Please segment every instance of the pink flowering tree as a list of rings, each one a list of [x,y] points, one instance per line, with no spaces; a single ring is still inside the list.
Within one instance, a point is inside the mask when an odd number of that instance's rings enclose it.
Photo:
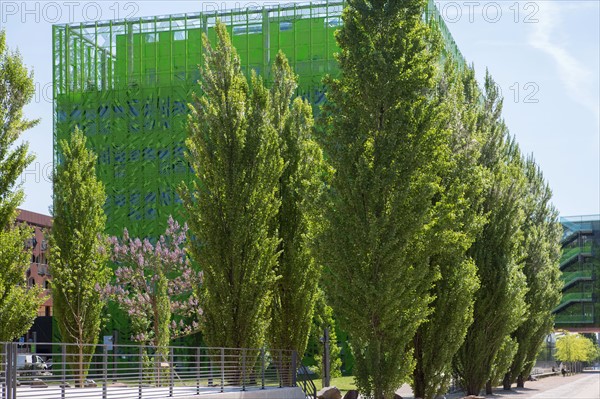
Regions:
[[[165,351],[171,339],[190,334],[199,330],[198,320],[202,313],[193,290],[194,286],[201,283],[202,274],[192,269],[184,248],[187,230],[187,225],[181,226],[169,216],[167,230],[154,245],[147,239],[131,238],[126,228],[120,241],[116,236],[110,239],[112,246],[112,259],[117,265],[114,282],[108,285],[104,291],[109,298],[117,302],[122,309],[128,314],[131,320],[132,340],[146,345],[155,346],[157,355]]]

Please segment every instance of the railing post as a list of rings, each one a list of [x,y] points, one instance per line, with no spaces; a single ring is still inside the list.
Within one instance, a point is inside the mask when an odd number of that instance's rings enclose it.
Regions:
[[[262,348],[261,349],[261,389],[265,389],[265,351],[264,347]]]
[[[5,399],[6,395],[5,396],[6,388],[6,383],[7,371],[6,367],[7,363],[5,360],[7,353],[6,344],[2,345],[4,346],[1,353],[0,351],[0,358],[2,361],[2,363],[0,363],[0,371],[4,371],[4,378],[0,383],[0,398]]]
[[[107,372],[108,364],[108,349],[107,345],[103,345],[103,358],[102,365],[103,375],[102,396],[103,399],[107,399],[107,390],[108,370]]]
[[[214,365],[213,353],[211,353],[211,351],[207,349],[206,352],[208,360],[208,369],[209,367],[208,374],[208,382],[207,386],[212,387],[217,386],[214,382],[214,369],[213,365]]]
[[[175,367],[174,360],[174,351],[172,347],[169,350],[169,361],[170,365],[169,370],[170,370],[169,393],[169,397],[173,396],[174,376],[175,371],[174,368]]]
[[[292,362],[291,366],[292,377],[291,386],[294,387],[296,386],[297,378],[297,352],[294,350],[292,353]]]
[[[242,372],[241,376],[242,380],[242,391],[245,391],[245,387],[246,369],[246,349],[242,349]]]
[[[115,338],[114,339],[115,335],[113,333],[112,358],[112,379],[114,383],[117,383],[118,375],[118,353],[117,342]]]
[[[279,377],[279,388],[282,388],[283,386],[282,380],[283,380],[284,364],[283,355],[283,351],[281,350],[279,350],[279,357],[278,361],[279,363],[278,368],[279,366],[279,373],[278,371]]]
[[[15,399],[17,398],[17,361],[18,347],[18,343],[13,343],[12,360],[11,358],[12,365],[11,363],[12,371],[12,398]]]
[[[62,374],[61,395],[61,399],[65,399],[66,393],[66,379],[67,367],[68,367],[66,359],[66,346],[63,342],[63,344],[61,344],[62,358],[63,367]]]
[[[196,350],[196,357],[197,355],[196,364],[196,391],[199,396],[200,391],[201,365],[201,351],[199,347]]]
[[[0,352],[0,358],[2,361],[0,364],[0,372],[4,371],[4,377],[2,381],[0,381],[0,398],[4,399],[6,398],[5,391],[6,393],[7,367],[7,363],[5,359],[7,355],[7,353],[6,344],[3,344],[4,348],[3,346],[2,352]]]
[[[6,347],[6,351],[5,355],[6,359],[5,379],[6,391],[6,399],[12,399],[12,383],[13,385],[12,376],[12,352],[13,348],[11,343],[8,343],[4,346]]]
[[[162,387],[161,374],[161,363],[160,354],[157,353],[159,347],[155,347],[154,360],[153,362],[156,374],[155,384],[155,387]]]
[[[224,392],[225,376],[225,349],[223,348],[221,348],[221,363],[220,361],[221,367],[221,392]]]
[[[144,346],[145,345],[141,344],[139,350],[139,369],[138,390],[138,399],[142,399],[143,376],[144,368]]]

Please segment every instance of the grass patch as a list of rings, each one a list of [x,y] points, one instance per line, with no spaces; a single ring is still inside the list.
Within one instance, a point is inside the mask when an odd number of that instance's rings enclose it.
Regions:
[[[354,382],[354,376],[345,376],[343,377],[331,378],[331,386],[336,386],[341,392],[343,397],[347,391],[352,390],[356,390],[356,386]],[[317,391],[322,389],[322,381],[321,378],[312,379],[317,389]]]

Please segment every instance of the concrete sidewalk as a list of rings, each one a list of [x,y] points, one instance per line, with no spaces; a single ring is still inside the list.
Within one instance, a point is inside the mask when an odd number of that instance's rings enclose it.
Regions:
[[[493,395],[481,395],[487,398],[506,399],[600,399],[600,373],[581,373],[565,377],[559,376],[554,376],[541,379],[537,381],[529,381],[525,383],[525,388],[518,388],[514,385],[510,391],[506,391],[499,387],[494,389]],[[405,399],[415,399],[409,385],[404,385],[396,392]],[[446,399],[456,399],[464,397],[466,393],[457,393],[446,395]]]

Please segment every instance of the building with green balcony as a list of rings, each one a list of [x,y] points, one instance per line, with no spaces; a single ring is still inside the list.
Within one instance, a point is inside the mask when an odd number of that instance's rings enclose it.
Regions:
[[[97,174],[106,186],[107,234],[120,235],[125,226],[133,236],[154,238],[163,232],[169,215],[180,218],[180,199],[176,190],[180,183],[191,178],[190,168],[184,158],[187,106],[199,88],[197,82],[200,77],[198,65],[203,63],[201,35],[205,33],[213,43],[216,37],[214,27],[218,18],[227,25],[234,45],[240,56],[243,71],[247,74],[254,70],[268,81],[272,61],[279,50],[284,51],[299,78],[298,94],[318,105],[324,101],[323,75],[337,73],[337,64],[334,55],[338,49],[333,33],[340,27],[344,1],[331,0],[299,4],[290,4],[204,13],[172,15],[76,24],[54,25],[53,30],[54,162],[60,161],[59,140],[67,138],[77,126],[87,135],[89,145],[98,155]],[[464,61],[434,3],[430,0],[423,15],[425,20],[439,29],[445,42],[445,51],[463,65]]]
[[[600,215],[593,216],[564,217],[559,220],[563,226],[564,232],[562,243],[562,253],[560,261],[560,267],[562,274],[563,285],[561,302],[555,310],[555,328],[581,332],[600,332]]]

